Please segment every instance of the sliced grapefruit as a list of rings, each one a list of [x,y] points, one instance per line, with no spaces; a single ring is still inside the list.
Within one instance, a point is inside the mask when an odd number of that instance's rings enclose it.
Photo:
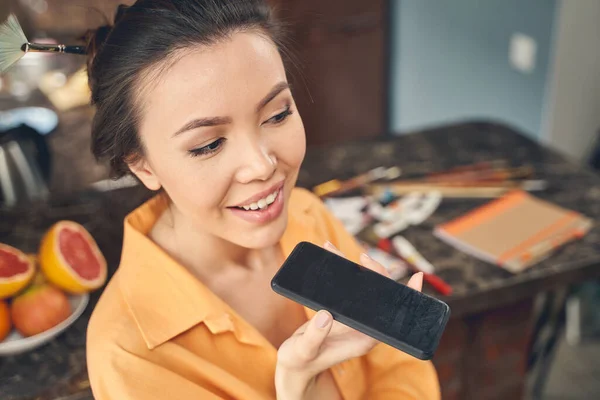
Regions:
[[[54,225],[47,231],[42,240],[38,257],[38,261],[43,272],[48,280],[60,288],[71,293],[85,293],[99,288],[105,283],[107,274],[106,262],[94,239],[83,226],[71,221],[60,221]]]
[[[12,328],[12,324],[11,320],[10,311],[8,304],[4,301],[0,299],[0,341],[3,341],[8,335]]]
[[[0,244],[0,299],[8,298],[22,290],[31,280],[35,273],[35,263],[30,257],[19,250],[8,245]]]

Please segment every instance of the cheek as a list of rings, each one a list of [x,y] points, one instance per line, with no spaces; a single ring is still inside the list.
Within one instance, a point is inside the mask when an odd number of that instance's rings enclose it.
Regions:
[[[211,159],[203,160],[180,154],[168,155],[164,154],[157,166],[161,166],[156,172],[159,180],[172,201],[181,209],[190,214],[197,214],[203,210],[211,209],[212,206],[219,205],[227,192],[230,172],[223,168],[219,168],[218,156]]]
[[[277,158],[291,168],[299,168],[304,158],[306,149],[306,141],[304,128],[300,119],[298,118],[299,122],[295,123],[294,125],[289,131],[278,136],[275,151]]]

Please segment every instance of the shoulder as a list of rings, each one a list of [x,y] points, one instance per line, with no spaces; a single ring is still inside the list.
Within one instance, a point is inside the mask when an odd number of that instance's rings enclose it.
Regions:
[[[329,210],[320,198],[308,190],[301,188],[295,188],[292,192],[290,200],[290,215],[294,216],[293,225],[296,231],[303,231],[296,236],[306,235],[309,241],[321,246],[323,245],[325,241],[330,241],[350,259],[356,262],[361,252],[364,251],[360,245],[350,233],[345,228],[341,221],[336,218]]]
[[[141,398],[150,398],[145,393],[142,397],[139,391],[134,387],[138,381],[144,387],[144,380],[139,377],[152,373],[147,368],[151,354],[135,324],[135,321],[129,312],[118,285],[119,272],[117,272],[104,290],[93,312],[88,325],[86,344],[86,361],[90,383],[95,398],[102,400],[107,400]]]
[[[303,188],[294,188],[291,194],[289,204],[289,214],[296,222],[300,222],[303,228],[308,229],[313,228],[319,231],[327,228],[330,223],[333,216],[319,197],[308,190]]]
[[[117,272],[106,287],[93,311],[88,325],[86,341],[86,351],[90,373],[95,372],[95,367],[110,362],[110,356],[122,350],[134,353],[142,353],[147,347],[123,298],[118,286],[119,273]]]
[[[309,190],[302,188],[295,188],[292,192],[290,200],[290,208],[296,214],[300,213],[312,216],[320,220],[324,223],[333,224],[339,227],[341,222],[336,217],[323,200]]]
[[[296,209],[301,209],[305,210],[314,207],[318,207],[323,205],[322,201],[315,194],[308,190],[304,188],[299,187],[295,187],[292,191],[290,199],[290,206]]]
[[[290,209],[291,213],[298,217],[307,218],[315,220],[317,223],[322,224],[333,217],[322,200],[309,190],[302,188],[294,188],[291,194],[290,201]]]

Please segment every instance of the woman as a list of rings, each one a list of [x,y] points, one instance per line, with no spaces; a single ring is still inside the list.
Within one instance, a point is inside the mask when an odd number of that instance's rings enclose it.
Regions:
[[[97,400],[156,399],[439,399],[439,389],[435,371],[429,362],[420,361],[333,321],[329,312],[312,312],[270,291],[269,282],[295,244],[302,240],[314,242],[384,274],[383,267],[361,254],[361,248],[311,193],[294,188],[305,150],[305,132],[287,82],[277,25],[263,1],[197,0],[141,0],[129,8],[121,7],[113,28],[101,28],[91,40],[89,70],[92,99],[98,109],[93,124],[93,151],[99,159],[108,159],[117,177],[132,172],[145,186],[159,194],[126,217],[122,263],[96,306],[88,330],[88,364],[91,386]],[[409,284],[420,291],[422,276],[413,276]]]

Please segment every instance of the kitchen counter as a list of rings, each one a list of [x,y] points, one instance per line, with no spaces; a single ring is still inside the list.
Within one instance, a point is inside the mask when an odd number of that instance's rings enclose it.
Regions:
[[[9,244],[28,252],[36,252],[41,236],[53,222],[65,219],[72,220],[82,224],[93,235],[106,258],[110,276],[116,270],[120,258],[123,220],[126,214],[150,196],[148,192],[139,188],[100,193],[93,191],[79,193],[72,197],[57,197],[46,204],[39,204],[19,210],[0,210],[0,242]],[[98,291],[90,294],[90,301],[83,315],[62,334],[48,344],[31,352],[7,358],[0,358],[0,396],[1,400],[24,399],[92,399],[87,378],[85,355],[85,335],[88,321],[102,291]]]
[[[443,299],[451,305],[453,318],[435,359],[442,381],[457,379],[458,388],[445,386],[445,398],[460,398],[475,389],[466,382],[467,367],[461,368],[463,352],[477,354],[481,361],[487,348],[481,337],[483,332],[509,318],[514,329],[523,329],[523,338],[531,338],[531,330],[526,322],[531,319],[530,302],[536,294],[600,275],[600,229],[596,226],[582,239],[559,250],[556,254],[522,274],[513,275],[495,266],[486,264],[455,250],[432,236],[431,231],[435,225],[449,220],[485,202],[481,200],[445,199],[433,216],[422,225],[408,229],[404,234],[436,267],[441,277],[453,285],[454,296]],[[299,178],[299,186],[309,187],[333,178],[347,178],[375,167],[399,165],[405,174],[424,173],[479,161],[505,158],[517,165],[528,163],[535,167],[538,178],[547,180],[549,187],[537,196],[600,220],[600,177],[593,172],[567,160],[505,126],[475,122],[437,128],[392,138],[310,149]],[[72,219],[83,224],[95,237],[109,264],[109,274],[114,272],[118,264],[122,239],[122,222],[125,215],[151,194],[137,187],[109,192],[85,191],[70,195],[59,194],[50,202],[12,210],[0,210],[0,241],[31,252],[35,251],[41,235],[53,222],[62,219]],[[0,359],[0,396],[3,400],[24,399],[91,399],[85,364],[85,332],[88,319],[101,292],[95,292],[83,316],[69,329],[47,345],[27,354]],[[525,353],[526,344],[519,342],[521,346],[514,351]],[[481,345],[481,349],[472,349],[473,345]],[[496,365],[490,361],[488,367]]]
[[[348,178],[375,167],[398,165],[406,177],[478,162],[505,159],[515,166],[529,164],[535,168],[536,179],[547,180],[547,190],[531,193],[536,196],[600,221],[600,176],[594,171],[566,159],[559,154],[533,141],[507,126],[484,123],[466,123],[426,130],[384,141],[350,143],[329,148],[314,149],[307,154],[304,169],[300,175],[300,184],[310,187],[333,178]],[[452,284],[454,292],[450,300],[453,317],[464,316],[530,296],[532,292],[546,290],[600,274],[600,228],[597,224],[582,240],[559,249],[553,256],[521,274],[515,275],[493,265],[485,263],[458,251],[432,236],[432,231],[436,225],[446,222],[489,201],[489,199],[455,199],[447,198],[430,218],[421,225],[406,230],[403,234],[435,267],[440,276]]]

